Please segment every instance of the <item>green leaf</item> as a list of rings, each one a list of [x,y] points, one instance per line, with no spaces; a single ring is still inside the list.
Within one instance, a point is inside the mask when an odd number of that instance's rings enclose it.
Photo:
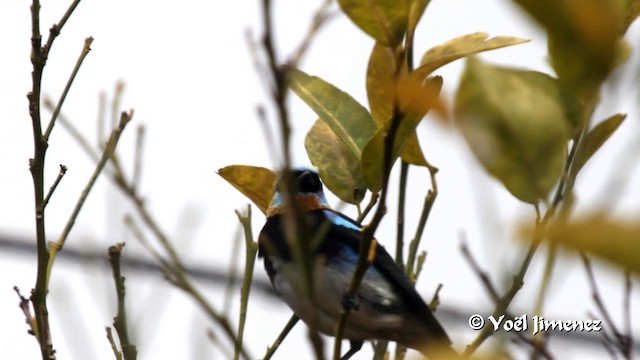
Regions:
[[[585,137],[584,143],[577,154],[571,169],[573,179],[589,160],[611,136],[617,129],[626,117],[626,114],[615,114],[600,123],[591,130]]]
[[[338,0],[339,5],[349,18],[362,30],[376,40],[390,46],[397,45],[402,41],[407,28],[408,18],[412,0]]]
[[[578,89],[597,86],[609,73],[613,67],[615,59],[615,51],[618,41],[624,33],[624,12],[625,8],[623,0],[592,0],[570,1],[544,0],[514,0],[518,4],[547,30],[549,40],[548,44],[551,63],[558,76],[560,82],[566,86]]]
[[[488,39],[489,34],[485,32],[477,32],[457,37],[430,49],[424,54],[421,61],[421,66],[415,71],[425,76],[437,69],[449,63],[461,58],[481,52],[496,49],[528,42],[530,40],[508,36],[497,36]]]
[[[564,224],[558,223],[548,225],[545,234],[549,241],[556,242],[575,250],[584,251],[590,253],[607,260],[622,268],[631,270],[637,273],[640,272],[640,232],[640,219],[612,219],[601,216],[592,216]]]
[[[329,190],[330,190],[342,200],[348,203],[355,204],[359,204],[365,195],[366,189],[359,160],[346,146],[338,137],[335,132],[322,120],[318,119],[307,134],[305,141],[305,146],[310,159],[313,165],[318,168],[320,176]]]
[[[267,168],[243,165],[231,165],[219,169],[217,172],[220,176],[246,196],[265,214],[273,195],[275,183],[277,179],[277,174]]]
[[[471,56],[468,60],[456,97],[455,112],[457,124],[475,156],[489,173],[502,182],[507,189],[517,198],[525,202],[534,203],[547,198],[549,192],[560,177],[565,160],[569,129],[555,79],[543,73],[496,66],[485,63]]]
[[[415,82],[413,76],[408,76],[399,82],[398,89],[401,110],[405,115],[400,122],[393,144],[392,157],[392,165],[400,155],[408,141],[412,140],[415,133],[415,129],[430,107],[438,102],[438,96],[442,86],[442,78],[438,76],[427,79],[426,83]],[[372,192],[376,192],[381,189],[384,172],[384,159],[385,143],[384,139],[389,129],[392,119],[390,119],[376,133],[369,141],[363,151],[361,160],[365,183]]]
[[[377,131],[378,126],[369,112],[347,93],[318,77],[309,75],[297,69],[289,69],[290,85],[293,91],[330,127],[358,159],[369,138]]]

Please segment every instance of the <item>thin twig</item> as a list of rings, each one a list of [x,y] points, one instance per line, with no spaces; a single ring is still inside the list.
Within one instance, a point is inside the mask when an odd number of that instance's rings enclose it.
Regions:
[[[480,266],[469,250],[466,239],[464,238],[464,234],[461,234],[461,241],[460,250],[463,255],[481,281],[494,303],[499,304],[501,300],[500,296],[495,286],[486,272]],[[536,341],[536,338],[529,338],[520,332],[515,332],[516,337],[526,344],[531,346],[534,351],[533,356],[540,355],[550,360],[553,358],[546,347],[546,342]],[[511,313],[506,315],[512,317]]]
[[[580,251],[580,256],[584,264],[588,279],[592,292],[593,299],[599,311],[603,318],[604,322],[611,330],[615,339],[613,343],[623,356],[628,359],[631,359],[632,355],[632,347],[629,346],[631,339],[629,338],[620,331],[614,322],[606,307],[598,289],[591,263],[589,259],[584,252]]]
[[[122,112],[118,127],[113,130],[104,150],[100,160],[97,164],[92,175],[77,201],[73,211],[69,218],[65,227],[59,237],[57,242],[50,244],[50,256],[48,267],[47,283],[49,278],[51,269],[54,262],[56,254],[63,248],[67,238],[85,202],[97,179],[105,165],[114,153],[120,137],[126,126],[131,120],[133,116],[133,111]]]
[[[28,329],[29,334],[34,335],[36,328],[35,318],[33,317],[31,313],[29,299],[25,298],[21,293],[18,287],[14,286],[14,290],[20,299],[19,306],[25,317],[25,321],[29,327],[29,331]]]
[[[426,224],[438,194],[438,186],[436,178],[437,168],[430,165],[428,165],[431,183],[431,188],[425,197],[424,203],[416,232],[409,246],[409,252],[407,258],[407,264],[405,271],[409,278],[415,278],[415,271],[414,266],[418,250]]]
[[[281,138],[283,163],[282,170],[282,182],[285,188],[281,191],[285,205],[284,218],[284,234],[289,244],[292,244],[292,254],[295,262],[298,267],[302,277],[302,296],[307,297],[313,304],[315,301],[313,279],[311,268],[311,243],[295,240],[312,238],[310,231],[301,217],[302,213],[295,199],[295,186],[290,172],[291,164],[291,153],[290,148],[291,128],[286,101],[289,90],[288,77],[288,67],[279,64],[276,48],[273,36],[273,9],[271,0],[262,0],[262,19],[263,25],[262,48],[265,55],[268,72],[263,79],[266,84],[267,90],[276,111]],[[316,316],[312,314],[308,319],[309,335],[316,359],[322,359],[322,350],[321,339],[317,333],[315,322]]]
[[[122,354],[119,350],[116,343],[112,333],[112,329],[108,326],[105,327],[107,338],[110,344],[116,360],[122,360]]]
[[[497,318],[505,313],[516,294],[522,288],[527,270],[532,259],[542,238],[542,234],[543,224],[537,220],[532,242],[529,247],[518,272],[514,277],[510,287],[497,303],[492,314],[493,318]],[[469,356],[474,353],[481,344],[490,336],[494,333],[491,327],[485,326],[480,332],[476,338],[469,344],[465,350],[464,355]]]
[[[120,110],[120,104],[124,89],[125,84],[121,81],[117,81],[115,85],[114,95],[111,104],[111,128],[115,128],[118,120],[118,114]]]
[[[534,351],[532,359],[538,358],[536,357],[541,356],[548,360],[552,360],[555,358],[544,345],[548,342],[545,341],[541,342],[536,341],[536,338],[528,337],[524,335],[524,334],[520,332],[516,332],[517,336],[513,341],[519,341],[531,347]],[[548,337],[550,333],[544,333],[543,336]]]
[[[431,311],[435,312],[437,308],[440,304],[439,294],[442,288],[443,288],[443,284],[441,282],[437,287],[431,300],[428,305]]]
[[[631,323],[632,316],[631,311],[632,282],[631,274],[631,270],[625,270],[625,286],[623,312],[625,335],[628,340],[627,345],[626,353],[629,354],[629,358],[630,360],[633,349],[633,337]]]
[[[135,345],[130,341],[128,333],[125,299],[126,292],[125,285],[125,278],[122,276],[120,262],[122,251],[125,245],[124,243],[119,243],[108,248],[108,258],[112,269],[115,285],[117,297],[117,314],[114,318],[113,322],[113,326],[117,332],[121,347],[123,356],[125,360],[135,360],[137,357],[137,350]]]
[[[470,265],[472,269],[480,279],[485,288],[488,292],[492,301],[497,304],[500,300],[500,296],[497,290],[490,279],[488,274],[483,270],[480,267],[476,260],[471,253],[468,247],[464,234],[460,234],[461,239],[460,250],[463,256]]]
[[[395,99],[393,109],[393,114],[389,128],[384,137],[383,172],[380,200],[371,222],[363,227],[362,234],[359,245],[359,251],[358,260],[347,292],[344,296],[353,296],[355,295],[368,268],[373,261],[376,251],[377,243],[374,239],[374,234],[386,213],[387,209],[386,200],[390,173],[393,163],[393,150],[396,134],[399,128],[400,123],[404,116],[400,110],[397,99]],[[339,360],[341,351],[341,343],[349,313],[351,309],[343,304],[335,334],[333,360]],[[397,78],[400,68],[397,68],[395,76]]]
[[[60,113],[58,117],[58,122],[71,136],[78,144],[85,153],[89,156],[92,161],[97,162],[99,161],[99,154],[92,146],[88,141],[73,124],[64,114],[65,113]],[[52,100],[49,97],[45,96],[44,101],[45,108],[50,111],[53,111],[54,107]]]
[[[162,255],[153,249],[139,227],[136,226],[131,217],[126,217],[125,221],[133,231],[137,239],[145,246],[161,265],[164,272],[170,282],[190,295],[209,317],[221,327],[226,335],[235,343],[237,343],[237,339],[226,317],[214,309],[200,292],[193,285],[182,267],[165,259]],[[252,358],[242,346],[240,352],[243,358],[248,359]]]
[[[96,138],[97,144],[101,144],[104,140],[105,132],[105,127],[106,123],[105,119],[106,113],[106,96],[105,92],[100,92],[98,99],[98,106],[97,129],[97,136]]]
[[[543,276],[533,312],[535,314],[542,314],[545,300],[551,283],[551,278],[554,270],[555,260],[557,259],[558,243],[552,243],[549,247],[545,264]],[[543,333],[539,332],[530,340],[536,344],[534,348],[534,352],[531,356],[532,360],[536,360],[539,356],[545,354],[539,353],[539,349],[546,349],[547,341],[550,336],[543,336]]]
[[[131,186],[131,182],[126,179],[122,168],[117,161],[114,161],[117,157],[114,152],[111,157],[113,168],[108,174],[111,180],[132,202],[137,214],[158,240],[164,251],[168,254],[171,261],[167,260],[154,250],[151,252],[160,264],[168,279],[181,289],[188,293],[213,321],[219,325],[232,342],[236,343],[236,337],[234,332],[225,316],[221,314],[212,307],[205,298],[195,287],[188,278],[182,262],[173,246],[169,238],[146,208],[143,200],[135,191]],[[93,151],[84,137],[78,132],[76,139],[84,150],[91,154]],[[243,358],[247,359],[251,358],[243,347],[241,351]],[[122,92],[122,87],[121,83],[117,88],[118,93]],[[150,244],[147,248],[151,250]]]
[[[620,332],[615,325],[608,311],[605,307],[598,288],[590,261],[584,252],[580,252],[580,256],[585,268],[587,275],[588,280],[591,287],[592,292],[592,296],[597,307],[604,319],[605,323],[610,326],[616,338],[619,338],[621,333]]]
[[[240,258],[240,250],[241,240],[242,224],[239,224],[233,237],[233,244],[229,258],[231,259],[226,274],[227,280],[226,282],[224,299],[222,309],[223,312],[228,313],[231,311],[231,306],[235,293],[236,285],[238,281],[238,275],[239,271],[238,266],[238,261]]]
[[[43,208],[46,208],[47,204],[49,203],[50,199],[53,194],[55,190],[66,173],[67,169],[66,165],[60,164],[60,170],[57,177],[46,196],[43,202]]]
[[[269,124],[265,109],[261,104],[256,107],[256,112],[258,119],[259,124],[260,124],[263,131],[263,135],[265,139],[267,144],[271,146],[267,146],[267,150],[271,158],[275,163],[277,160],[277,150],[276,141],[274,135],[269,126]]]
[[[414,276],[410,279],[415,283],[416,282],[421,272],[422,272],[423,266],[426,260],[427,255],[427,251],[422,251],[417,257]]]
[[[300,319],[294,313],[290,319],[281,332],[274,342],[267,350],[262,360],[269,360],[274,354],[279,347],[282,342],[297,323]]]
[[[91,50],[90,46],[93,41],[93,37],[89,37],[85,39],[83,48],[79,57],[72,72],[69,77],[61,95],[53,112],[47,128],[44,134],[44,141],[48,142],[50,136],[64,102],[79,70],[84,60],[90,51]]]
[[[74,0],[67,9],[65,13],[59,21],[51,27],[49,31],[50,33],[47,43],[43,47],[43,54],[46,59],[52,47],[54,41],[60,33],[68,20],[80,2],[80,0]]]
[[[142,124],[137,128],[135,149],[134,158],[134,166],[132,178],[131,182],[131,186],[137,194],[140,184],[142,166],[143,150],[144,148],[145,128]]]
[[[403,257],[404,245],[405,205],[407,180],[408,176],[409,164],[402,159],[401,163],[399,187],[398,202],[397,227],[396,246],[396,252],[395,261],[401,269],[404,269],[404,261]]]
[[[329,9],[334,0],[325,0],[315,12],[310,25],[303,39],[287,62],[288,66],[297,67],[303,57],[307,52],[309,47],[316,35],[323,25],[325,25],[330,18]]]
[[[363,222],[363,221],[370,212],[374,207],[376,205],[379,198],[379,193],[377,192],[375,193],[371,193],[369,202],[365,208],[359,215],[357,219],[358,224]]]
[[[237,216],[244,229],[245,237],[245,265],[244,276],[241,291],[240,313],[239,318],[238,331],[234,351],[234,360],[238,360],[239,358],[243,343],[245,322],[246,321],[248,301],[250,293],[254,267],[258,248],[257,244],[253,239],[253,234],[251,224],[251,206],[248,204],[246,215],[242,215],[239,211],[235,211]]]

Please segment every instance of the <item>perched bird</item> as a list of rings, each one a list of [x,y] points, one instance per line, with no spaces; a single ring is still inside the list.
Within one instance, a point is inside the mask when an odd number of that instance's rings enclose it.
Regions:
[[[344,338],[350,340],[351,347],[342,359],[348,359],[359,350],[365,340],[389,340],[417,350],[428,356],[443,348],[453,355],[457,354],[450,348],[451,342],[444,330],[409,280],[382,246],[376,246],[374,260],[367,270],[354,298],[345,298],[357,262],[359,243],[362,237],[361,226],[350,218],[331,209],[324,195],[321,181],[315,169],[299,168],[292,171],[291,179],[298,210],[302,212],[299,220],[307,231],[308,238],[288,240],[286,232],[284,181],[280,180],[268,209],[266,222],[259,236],[259,256],[264,258],[264,266],[275,291],[300,319],[320,332],[329,335],[334,335],[344,301],[349,302],[351,309],[344,332]],[[295,258],[291,241],[307,242],[311,246],[309,263],[313,288],[311,292],[313,299],[303,291],[305,279]]]

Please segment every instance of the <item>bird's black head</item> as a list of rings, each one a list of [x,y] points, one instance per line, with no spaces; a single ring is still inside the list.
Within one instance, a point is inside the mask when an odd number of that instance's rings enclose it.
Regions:
[[[318,174],[315,170],[311,169],[303,168],[293,169],[291,173],[295,185],[296,193],[320,193],[324,190],[320,179]]]
[[[288,175],[291,182],[294,188],[295,195],[302,207],[306,211],[321,208],[330,208],[323,192],[323,185],[316,170],[308,168],[294,168]],[[274,196],[267,211],[267,216],[283,212],[285,186],[287,179],[284,174],[280,179],[275,189]]]

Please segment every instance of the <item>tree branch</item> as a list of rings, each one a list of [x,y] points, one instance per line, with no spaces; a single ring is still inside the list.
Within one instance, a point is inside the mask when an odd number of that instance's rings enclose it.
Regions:
[[[109,247],[108,254],[109,262],[111,266],[117,295],[117,314],[114,318],[113,322],[113,326],[117,332],[122,350],[122,354],[125,360],[136,360],[137,356],[137,350],[135,345],[130,341],[128,333],[125,300],[126,291],[125,284],[125,278],[121,275],[120,260],[125,243],[119,243]]]

